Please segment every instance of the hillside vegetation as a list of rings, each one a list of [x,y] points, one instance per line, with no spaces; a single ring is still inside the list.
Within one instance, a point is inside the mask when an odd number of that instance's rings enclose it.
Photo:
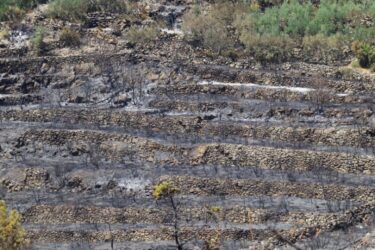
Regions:
[[[356,40],[361,42],[360,49],[363,54],[370,53],[367,48],[371,48],[375,37],[375,26],[373,20],[375,16],[375,1],[357,1],[346,0],[342,1],[324,0],[317,4],[295,0],[289,0],[277,5],[262,8],[259,2],[252,1],[246,2],[238,1],[238,3],[228,2],[214,4],[209,9],[204,11],[197,6],[186,15],[184,21],[184,28],[189,35],[187,40],[198,46],[203,46],[217,52],[222,52],[224,48],[237,48],[242,45],[246,47],[247,51],[261,61],[283,61],[293,58],[293,48],[300,48],[306,57],[318,56],[325,60],[339,60]],[[365,67],[370,67],[373,62],[361,64]]]
[[[183,28],[187,42],[196,47],[200,47],[210,50],[213,56],[219,55],[235,58],[250,55],[262,63],[283,61],[303,58],[307,61],[322,60],[328,63],[342,60],[350,54],[356,55],[361,67],[371,68],[374,63],[373,56],[375,32],[374,20],[375,16],[375,2],[370,0],[359,1],[349,0],[322,0],[318,3],[311,1],[288,0],[284,1],[274,0],[270,1],[262,0],[243,0],[239,1],[220,1],[208,6],[197,3],[184,17]],[[124,14],[140,10],[135,7],[138,1],[122,0],[107,1],[99,0],[51,0],[45,14],[49,17],[70,21],[85,22],[88,13],[100,11]],[[46,0],[5,0],[0,3],[0,20],[21,20],[27,11],[41,3],[46,3]],[[149,32],[142,33],[143,28],[140,28],[140,35],[136,36],[138,32],[132,31],[132,36],[141,41]],[[147,42],[152,40],[146,38]]]

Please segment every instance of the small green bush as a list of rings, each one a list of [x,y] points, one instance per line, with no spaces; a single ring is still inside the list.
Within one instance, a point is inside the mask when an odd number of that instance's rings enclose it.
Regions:
[[[59,41],[62,46],[71,47],[78,47],[80,44],[80,34],[70,29],[66,28],[64,28],[60,33]]]
[[[375,28],[373,27],[368,27],[358,26],[360,27],[350,28],[349,28],[347,33],[349,34],[348,36],[348,40],[354,40],[367,41],[369,42],[374,40],[375,36]]]
[[[248,22],[248,27],[252,28],[251,32],[255,32],[259,34],[277,35],[284,34],[295,37],[302,37],[305,35],[313,35],[322,34],[328,36],[340,33],[352,35],[357,29],[364,29],[367,31],[372,31],[361,21],[368,15],[375,16],[375,3],[363,1],[362,2],[344,1],[321,0],[319,6],[314,6],[308,1],[289,0],[291,1],[284,1],[281,5],[277,5],[273,7],[266,8],[264,12],[260,10],[255,12],[249,12],[248,16],[243,21]],[[372,36],[375,32],[370,32]],[[362,32],[357,35],[363,35]]]
[[[31,39],[31,46],[37,55],[41,55],[44,53],[45,49],[44,36],[45,38],[45,30],[42,28],[38,27],[35,32]]]
[[[154,199],[158,200],[162,198],[167,198],[174,195],[180,191],[175,187],[173,183],[168,181],[164,181],[154,186],[153,190],[152,195],[154,198]]]
[[[250,15],[251,20],[249,20],[255,24],[254,28],[256,32],[260,34],[275,35],[286,34],[292,36],[303,36],[305,32],[307,26],[311,18],[312,12],[312,4],[301,4],[297,1],[291,1],[286,1],[280,7],[267,8],[264,13],[260,11],[254,13]]]

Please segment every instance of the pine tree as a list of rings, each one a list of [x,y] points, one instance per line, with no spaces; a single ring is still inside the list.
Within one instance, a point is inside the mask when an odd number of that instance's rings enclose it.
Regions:
[[[25,249],[26,247],[25,232],[21,224],[21,215],[15,210],[8,210],[6,205],[4,201],[0,201],[0,250],[8,250]]]

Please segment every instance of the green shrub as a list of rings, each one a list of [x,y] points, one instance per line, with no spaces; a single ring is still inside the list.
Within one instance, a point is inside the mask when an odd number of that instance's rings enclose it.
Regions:
[[[60,44],[67,47],[78,47],[80,44],[80,34],[70,29],[66,28],[64,28],[60,33],[59,38]]]
[[[361,67],[365,68],[369,68],[373,65],[375,64],[375,46],[369,44],[364,42],[355,41],[352,45],[352,50],[356,56]]]
[[[336,34],[338,32],[345,32],[345,25],[348,20],[349,14],[354,11],[361,11],[361,6],[349,1],[347,2],[335,2],[326,0],[321,2],[313,18],[308,26],[307,31],[308,34],[313,35],[319,34],[330,35]]]
[[[11,21],[17,21],[22,19],[25,15],[25,11],[17,6],[8,6],[4,12],[1,14],[0,12],[0,16],[2,16],[2,20]]]
[[[349,28],[347,33],[350,34],[349,40],[356,40],[367,41],[369,42],[374,40],[375,36],[375,28],[373,27],[365,27],[362,26],[354,28]]]
[[[285,1],[281,6],[269,8],[263,13],[259,11],[251,14],[251,20],[255,25],[254,27],[256,32],[260,34],[276,35],[285,34],[293,36],[303,36],[306,28],[311,18],[312,12],[312,4],[301,4],[297,1]]]
[[[38,27],[30,40],[32,49],[34,50],[37,55],[42,55],[45,50],[45,42],[44,44],[45,30],[42,28]]]
[[[243,21],[247,23],[247,27],[252,29],[249,31],[261,34],[275,35],[286,34],[291,36],[302,37],[305,35],[313,35],[322,34],[327,36],[339,33],[347,34],[351,35],[355,30],[360,29],[370,31],[366,29],[371,23],[364,24],[363,20],[368,16],[375,16],[375,3],[372,1],[363,1],[357,2],[346,0],[339,1],[329,0],[321,0],[319,6],[314,6],[308,1],[290,0],[270,8],[266,8],[264,12],[260,10],[253,12],[249,12],[247,16]],[[375,32],[371,32],[371,35],[375,35]]]
[[[349,52],[348,45],[354,40],[369,41],[373,41],[375,37],[375,25],[369,20],[369,16],[375,17],[375,1],[367,0],[358,1],[348,0],[321,0],[319,5],[312,5],[310,1],[289,0],[282,3],[271,4],[265,10],[259,9],[248,9],[246,15],[238,15],[233,23],[240,40],[246,47],[251,52],[257,57],[273,61],[277,56],[281,56],[281,61],[289,57],[291,53],[289,50],[292,43],[286,42],[288,38],[292,38],[298,47],[301,45],[305,58],[311,57],[323,59],[326,63],[340,59],[346,55],[345,51]],[[368,56],[361,56],[363,63],[366,63]],[[288,48],[281,48],[277,46],[285,46]],[[263,6],[264,2],[257,1]],[[267,44],[271,45],[267,48]]]

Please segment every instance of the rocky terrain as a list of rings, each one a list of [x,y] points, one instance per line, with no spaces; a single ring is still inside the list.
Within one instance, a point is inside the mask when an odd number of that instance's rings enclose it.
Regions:
[[[163,181],[170,181],[180,191],[174,198],[178,203],[178,234],[186,249],[372,249],[375,245],[374,217],[375,207],[375,91],[374,74],[347,70],[348,60],[329,65],[299,61],[262,65],[249,58],[232,59],[224,57],[210,58],[201,50],[195,50],[185,43],[180,28],[181,16],[190,6],[189,1],[158,1],[144,7],[148,18],[141,20],[142,13],[128,19],[112,14],[93,13],[88,18],[93,27],[81,27],[67,24],[83,33],[85,44],[78,48],[62,48],[53,32],[64,24],[42,17],[43,5],[27,15],[26,19],[14,28],[8,40],[2,41],[0,48],[0,167],[1,197],[12,207],[21,212],[31,249],[176,249],[174,235],[175,225],[174,212],[168,200],[155,200],[152,194],[153,186]],[[168,24],[161,29],[157,40],[151,43],[131,45],[121,33],[133,25],[152,20],[164,21]],[[29,48],[31,23],[49,28],[45,55],[36,55]]]

